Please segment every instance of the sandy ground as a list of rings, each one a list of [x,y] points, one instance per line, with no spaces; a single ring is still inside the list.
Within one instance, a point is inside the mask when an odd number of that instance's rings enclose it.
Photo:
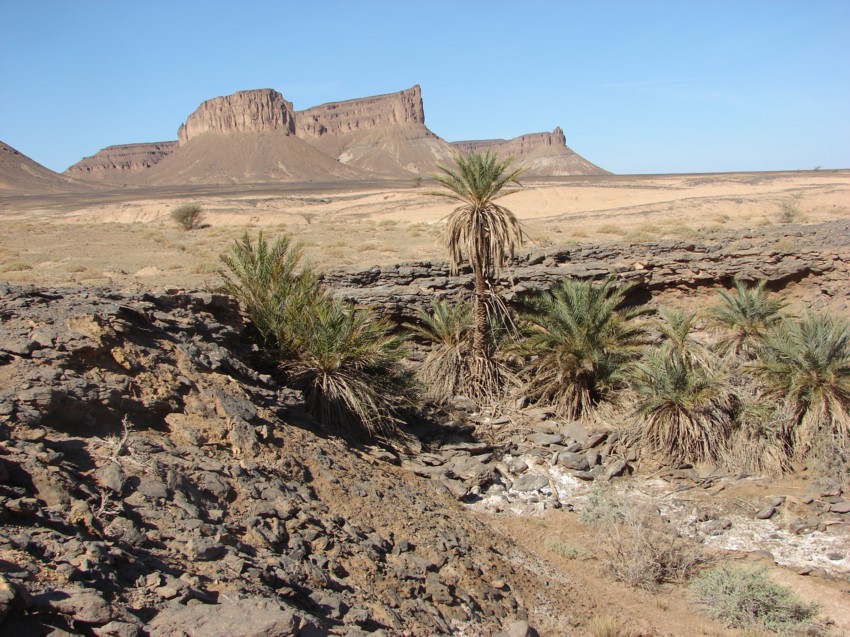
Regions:
[[[46,284],[118,285],[124,287],[202,287],[215,281],[220,255],[245,231],[255,235],[262,229],[269,238],[287,232],[303,244],[308,259],[320,269],[344,266],[372,266],[414,260],[439,260],[445,257],[439,241],[443,218],[453,209],[452,201],[428,195],[435,185],[411,181],[386,184],[328,185],[314,184],[217,188],[118,190],[72,195],[0,197],[0,216],[5,230],[0,237],[0,280]],[[525,226],[530,251],[579,242],[639,241],[673,237],[697,237],[704,229],[753,227],[788,222],[811,222],[850,216],[850,171],[809,171],[805,172],[567,178],[531,181],[500,202],[515,212]],[[205,228],[188,232],[178,228],[169,213],[181,203],[198,203],[206,210]]]

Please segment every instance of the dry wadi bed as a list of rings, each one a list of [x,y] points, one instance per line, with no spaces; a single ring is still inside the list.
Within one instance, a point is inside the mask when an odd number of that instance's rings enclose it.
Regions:
[[[170,287],[198,288],[217,283],[218,258],[237,236],[262,230],[270,237],[286,231],[303,243],[308,258],[320,269],[348,266],[366,267],[415,260],[443,260],[439,239],[441,221],[452,208],[451,202],[426,195],[434,184],[410,182],[379,186],[268,186],[245,188],[102,191],[86,195],[42,197],[0,197],[0,216],[5,230],[0,237],[0,280],[52,286],[69,284],[122,286],[133,289]],[[695,237],[708,228],[745,228],[790,222],[803,223],[850,217],[850,171],[813,171],[809,172],[571,178],[532,181],[502,201],[526,224],[530,251],[581,242],[631,241]],[[479,512],[475,514],[497,532],[510,536],[526,551],[539,557],[541,574],[552,578],[558,590],[568,590],[575,618],[585,624],[591,617],[610,615],[624,619],[622,626],[642,635],[737,635],[695,613],[683,588],[671,585],[652,595],[611,581],[593,560],[565,556],[554,548],[559,544],[573,546],[581,556],[593,546],[575,513],[561,510],[516,516]],[[836,620],[838,630],[850,630],[846,584],[798,575],[793,569],[775,567],[769,562],[771,577],[792,587],[807,601],[820,601],[824,614]],[[181,203],[198,203],[206,210],[206,227],[189,232],[179,229],[169,212]]]
[[[435,185],[410,181],[378,186],[373,184],[321,186],[316,184],[269,186],[105,191],[89,195],[0,197],[0,215],[5,229],[0,241],[0,279],[51,285],[63,284],[114,285],[143,288],[169,286],[196,288],[215,282],[219,256],[237,236],[262,230],[270,237],[287,232],[303,243],[308,258],[320,269],[347,266],[367,267],[416,260],[441,260],[445,257],[439,243],[441,222],[452,209],[451,201],[427,195]],[[530,251],[581,242],[638,241],[655,239],[697,237],[705,229],[754,227],[787,222],[812,222],[850,216],[850,171],[813,171],[805,172],[716,174],[707,175],[579,177],[528,181],[520,191],[502,200],[525,223]],[[170,217],[170,210],[182,203],[198,203],[206,210],[205,228],[189,232],[181,230]]]

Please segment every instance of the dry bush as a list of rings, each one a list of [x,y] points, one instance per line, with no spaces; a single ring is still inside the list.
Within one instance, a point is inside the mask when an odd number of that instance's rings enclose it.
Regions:
[[[618,497],[605,487],[592,489],[587,504],[580,513],[580,519],[591,527],[602,562],[614,578],[634,587],[652,590],[661,582],[684,582],[703,560],[702,556],[684,539],[662,519],[656,507],[626,495]]]
[[[807,604],[798,599],[790,589],[773,583],[762,570],[756,570],[721,566],[700,574],[691,585],[691,590],[697,602],[704,605],[711,616],[728,626],[755,629],[764,628],[783,635],[820,635],[825,634],[814,621],[817,611],[816,604]]]
[[[184,204],[174,208],[171,212],[171,217],[182,228],[187,231],[193,230],[201,227],[205,214],[203,208],[197,204]]]
[[[595,617],[588,623],[587,628],[592,637],[643,637],[645,633],[631,628],[625,627],[622,621],[609,615],[601,615]]]

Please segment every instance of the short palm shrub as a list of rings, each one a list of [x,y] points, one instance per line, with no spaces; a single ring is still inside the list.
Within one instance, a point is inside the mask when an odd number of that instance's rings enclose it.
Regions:
[[[463,395],[480,402],[485,402],[504,393],[506,387],[512,385],[513,375],[509,368],[499,359],[498,352],[505,333],[498,321],[488,321],[488,340],[495,351],[489,368],[490,374],[474,373],[482,370],[472,370],[473,359],[472,355],[474,326],[473,307],[467,302],[450,303],[445,301],[434,301],[431,312],[419,311],[416,322],[404,325],[412,335],[432,343],[432,348],[423,361],[417,373],[430,399],[439,404],[447,402],[456,395]]]
[[[801,602],[788,588],[780,586],[770,581],[763,570],[758,570],[721,566],[704,572],[693,579],[690,589],[697,602],[704,605],[711,616],[728,626],[738,628],[765,628],[780,634],[819,634],[813,630],[815,626],[813,621],[817,613],[817,605]]]
[[[684,353],[673,347],[663,347],[650,353],[637,368],[633,382],[637,398],[637,413],[640,424],[640,436],[644,445],[676,462],[699,462],[716,460],[725,449],[732,426],[734,401],[728,387],[721,378],[702,365],[689,362]]]
[[[527,302],[527,310],[520,315],[525,328],[525,339],[521,348],[528,357],[526,392],[532,402],[550,405],[566,418],[576,418],[588,415],[595,406],[624,384],[627,369],[639,356],[642,348],[647,342],[647,329],[635,319],[649,312],[645,307],[623,307],[627,289],[617,288],[614,280],[610,278],[600,283],[563,278],[553,290],[531,297]]]
[[[765,289],[766,281],[762,280],[751,286],[739,279],[734,279],[735,295],[723,289],[719,291],[720,302],[707,312],[707,317],[711,323],[721,334],[716,343],[718,351],[723,354],[740,355],[746,358],[752,358],[757,350],[760,339],[782,318],[781,311],[786,305],[785,301],[772,295]]]
[[[318,289],[317,279],[311,270],[302,264],[302,253],[300,245],[293,243],[291,237],[283,235],[270,244],[261,232],[254,243],[247,232],[232,244],[229,253],[220,257],[226,269],[220,273],[224,280],[223,290],[238,300],[267,345],[279,348],[284,355],[293,354],[294,345],[288,334],[289,327],[301,320],[300,314],[308,307]]]
[[[292,355],[280,361],[282,368],[289,373],[292,383],[303,391],[308,412],[319,420],[351,433],[364,432],[371,437],[389,439],[398,435],[398,412],[415,398],[415,389],[410,373],[401,367],[400,362],[404,355],[404,337],[392,333],[392,327],[386,319],[378,319],[371,310],[353,308],[348,304],[319,293],[309,305],[302,307],[301,320],[286,326],[286,338],[294,345]]]
[[[787,434],[789,443],[796,457],[801,459],[812,453],[821,457],[846,453],[850,442],[850,323],[826,313],[808,313],[802,319],[782,321],[763,338],[758,358],[748,368],[762,383],[765,395],[783,403],[790,413]]]
[[[709,369],[716,367],[715,355],[711,348],[694,336],[695,329],[699,319],[697,312],[689,312],[676,308],[659,308],[659,320],[655,321],[655,326],[662,338],[665,347],[678,353],[686,364],[692,366],[697,366]]]
[[[417,396],[410,375],[399,365],[404,352],[402,337],[395,335],[388,321],[377,318],[372,311],[358,309],[330,297],[311,270],[301,265],[300,249],[285,235],[271,244],[260,234],[255,244],[246,233],[221,260],[226,265],[224,290],[237,298],[291,383],[303,391],[308,412],[326,425],[352,435],[362,434],[387,440],[400,436],[398,413]]]
[[[201,227],[205,214],[203,208],[197,204],[184,204],[174,208],[171,212],[171,217],[182,228],[187,231],[193,230]]]
[[[740,402],[735,414],[735,421],[726,446],[721,452],[721,463],[732,471],[753,474],[781,475],[791,468],[790,449],[786,433],[788,417],[787,407],[777,401],[765,400],[763,396],[749,391],[753,383],[749,381],[736,390]]]

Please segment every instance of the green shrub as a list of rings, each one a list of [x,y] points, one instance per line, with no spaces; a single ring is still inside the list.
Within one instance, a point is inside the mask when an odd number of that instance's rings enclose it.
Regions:
[[[806,631],[811,635],[812,621],[817,613],[817,605],[805,603],[796,598],[791,591],[770,581],[763,570],[756,570],[721,566],[704,572],[695,578],[690,588],[697,602],[706,606],[710,615],[728,626],[737,628],[762,627],[784,634],[792,634]]]
[[[203,208],[197,204],[184,204],[174,208],[171,212],[172,219],[178,223],[184,230],[188,231],[196,229],[201,227],[205,214]]]

